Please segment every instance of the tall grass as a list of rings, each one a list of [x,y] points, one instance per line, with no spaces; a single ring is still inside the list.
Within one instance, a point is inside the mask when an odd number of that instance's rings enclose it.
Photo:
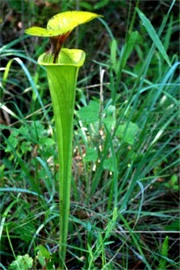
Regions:
[[[178,97],[179,83],[178,72],[179,64],[177,54],[172,55],[170,45],[174,27],[177,23],[171,14],[171,6],[157,31],[146,20],[145,28],[134,31],[132,26],[131,35],[127,36],[123,51],[107,23],[102,18],[100,20],[111,41],[108,55],[104,55],[104,62],[97,59],[93,73],[79,81],[75,117],[73,176],[72,183],[72,200],[66,263],[67,269],[148,269],[178,269],[177,235],[178,229],[178,192],[172,179],[176,179],[179,160],[178,153],[178,130],[179,122],[178,108],[179,104]],[[46,93],[47,86],[44,81],[45,71],[38,68],[33,74],[32,67],[37,64],[22,51],[13,49],[14,43],[5,46],[1,52],[4,66],[1,69],[1,90],[2,94],[1,107],[3,118],[1,129],[1,145],[2,161],[0,165],[0,178],[1,214],[0,233],[1,245],[0,252],[2,269],[8,269],[9,264],[19,255],[28,254],[33,257],[35,267],[39,267],[37,257],[37,246],[42,245],[48,250],[52,262],[57,268],[58,262],[56,257],[58,246],[58,203],[56,191],[58,175],[56,166],[57,159],[54,141],[51,137],[54,121],[51,117],[52,108]],[[143,22],[145,15],[136,13],[136,20]],[[96,83],[89,86],[92,76],[96,76]],[[156,38],[149,33],[152,28],[156,33]],[[4,64],[14,58],[10,66]],[[31,106],[37,109],[32,113]],[[91,95],[90,103],[87,95]],[[22,61],[26,61],[28,68]]]

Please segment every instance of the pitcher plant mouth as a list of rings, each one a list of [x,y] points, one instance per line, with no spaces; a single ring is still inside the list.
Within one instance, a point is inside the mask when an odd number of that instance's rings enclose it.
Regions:
[[[69,66],[80,67],[84,64],[85,58],[85,53],[83,50],[77,49],[72,49],[62,48],[59,54],[58,54],[56,62],[54,64],[54,54],[50,52],[47,52],[39,56],[38,60],[38,64],[45,66]]]

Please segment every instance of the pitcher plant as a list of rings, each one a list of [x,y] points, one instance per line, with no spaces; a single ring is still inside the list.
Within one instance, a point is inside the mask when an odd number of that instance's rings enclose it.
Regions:
[[[30,35],[42,37],[50,37],[51,46],[50,50],[43,54],[38,59],[38,64],[43,66],[46,68],[49,86],[52,102],[55,121],[56,134],[58,149],[58,156],[60,173],[59,182],[60,227],[59,248],[60,266],[62,270],[65,264],[68,229],[68,224],[70,204],[70,194],[72,171],[72,149],[73,127],[73,117],[76,85],[79,68],[84,64],[85,58],[85,53],[83,50],[62,48],[64,42],[74,28],[81,24],[83,24],[101,16],[92,12],[78,11],[69,11],[61,13],[54,16],[48,21],[47,28],[35,27],[28,28],[25,32]]]

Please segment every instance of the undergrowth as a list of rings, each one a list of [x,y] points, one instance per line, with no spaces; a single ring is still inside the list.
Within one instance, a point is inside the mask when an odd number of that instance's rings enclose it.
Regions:
[[[110,1],[93,1],[102,4],[95,10],[106,17],[99,19],[101,27],[96,30],[96,35],[92,37],[96,24],[87,30],[93,41],[84,40],[84,29],[79,29],[71,43],[83,45],[86,49],[88,55],[85,69],[81,71],[77,90],[74,124],[72,198],[66,264],[66,269],[179,269],[178,234],[179,227],[178,210],[179,191],[178,180],[179,148],[178,150],[179,104],[178,97],[179,83],[178,72],[179,64],[174,37],[178,27],[178,20],[175,12],[176,2],[162,1],[162,7],[165,12],[156,26],[150,23],[156,15],[148,12],[141,1],[137,10],[133,1],[114,1],[112,6]],[[51,105],[46,78],[45,70],[37,65],[35,59],[46,48],[47,40],[42,45],[35,39],[22,35],[2,45],[0,49],[1,59],[0,78],[1,104],[0,119],[1,123],[0,202],[1,221],[0,226],[0,269],[58,269],[58,230],[59,216],[58,212],[57,155]],[[119,38],[118,32],[120,28],[116,8],[126,12],[127,17],[124,28],[124,37]],[[82,9],[95,8],[90,1],[77,1]],[[75,9],[73,1],[62,1],[64,10],[70,7]],[[111,22],[111,12],[115,15],[115,28],[109,26],[108,18]],[[4,8],[17,12],[15,7],[9,7],[4,4]],[[95,50],[98,45],[97,38],[101,38],[101,46]],[[53,13],[53,1],[49,1]],[[60,1],[54,1],[56,6]],[[32,51],[30,56],[26,51]]]

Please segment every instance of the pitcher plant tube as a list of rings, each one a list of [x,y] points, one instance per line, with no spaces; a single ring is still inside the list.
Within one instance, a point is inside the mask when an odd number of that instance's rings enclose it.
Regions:
[[[42,37],[50,37],[51,46],[50,50],[43,54],[38,59],[38,63],[46,68],[53,108],[55,121],[56,133],[58,149],[58,155],[60,172],[59,187],[60,220],[60,229],[59,248],[60,264],[61,270],[65,264],[68,229],[68,224],[70,204],[70,193],[72,170],[72,148],[73,126],[73,117],[75,98],[75,92],[78,73],[80,67],[84,64],[85,58],[85,52],[82,50],[61,48],[64,42],[74,28],[81,24],[83,24],[101,16],[92,12],[76,11],[68,11],[66,12],[60,13],[54,16],[48,21],[47,28],[43,28],[34,26],[26,30],[25,32],[30,35]]]

